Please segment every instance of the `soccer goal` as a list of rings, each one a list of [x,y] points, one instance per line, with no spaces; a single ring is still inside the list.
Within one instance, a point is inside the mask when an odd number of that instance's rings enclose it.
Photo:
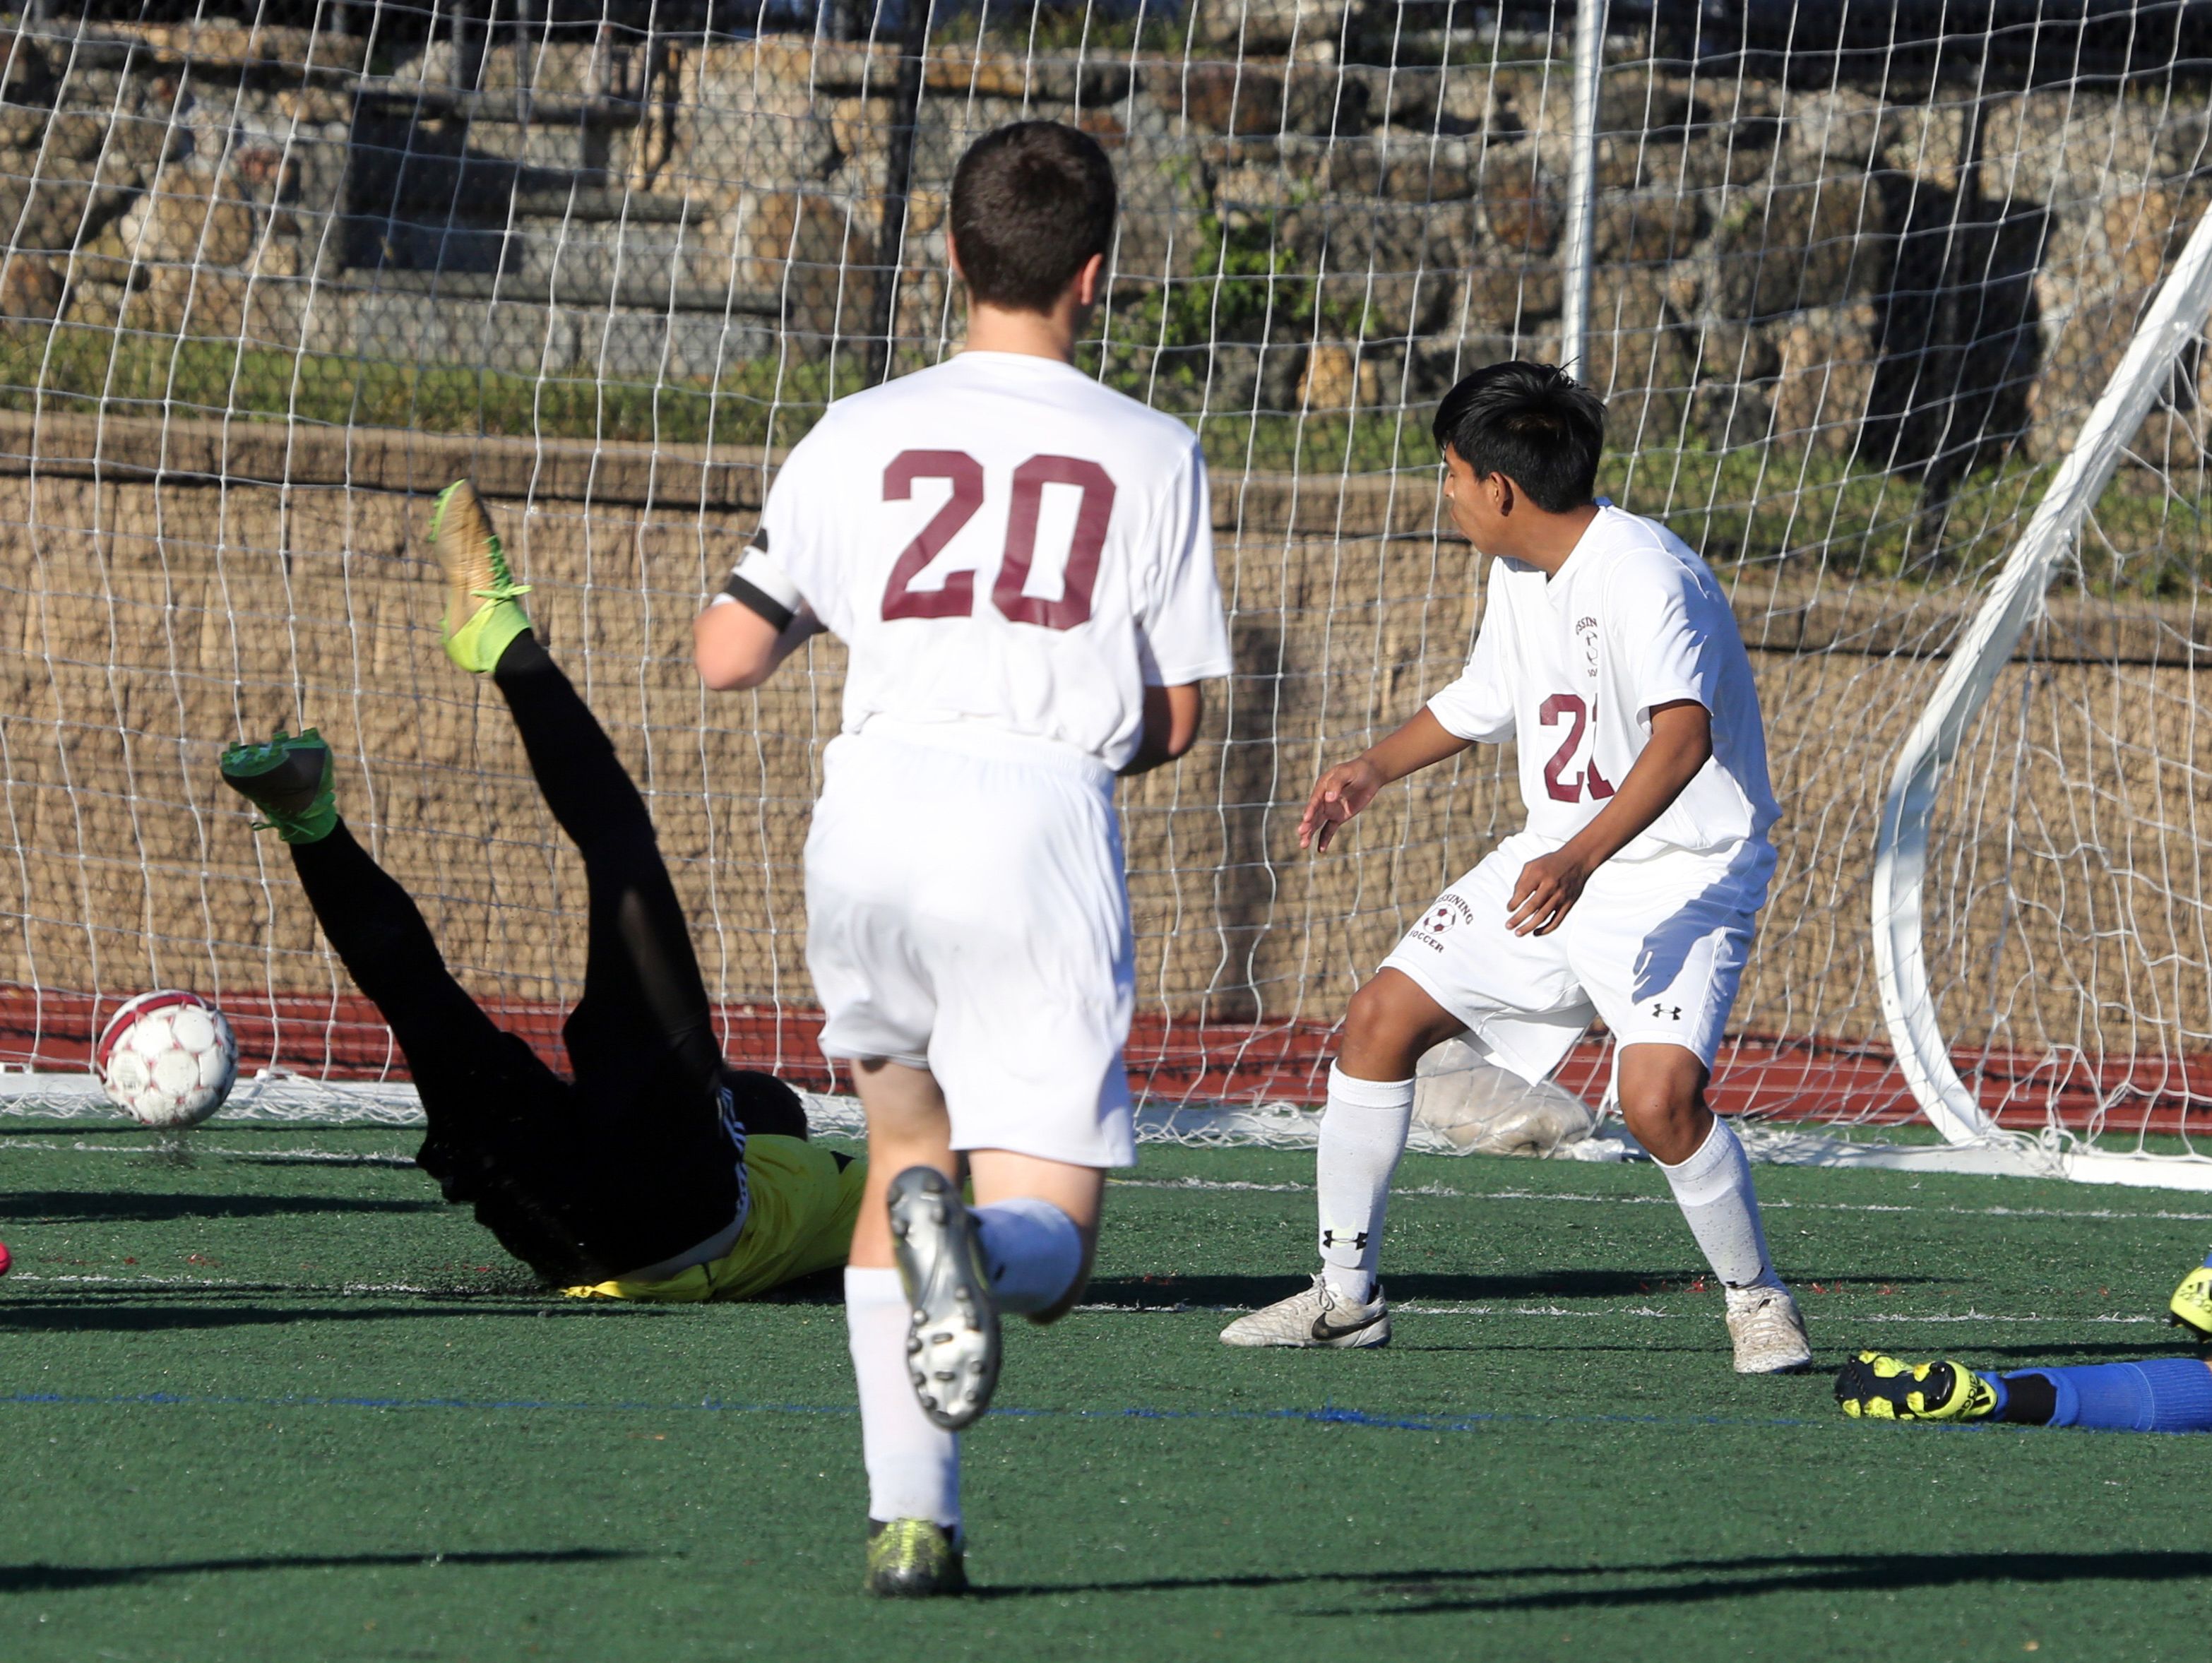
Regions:
[[[278,845],[256,840],[212,768],[222,743],[308,721],[334,737],[347,818],[422,902],[459,976],[549,1048],[581,979],[583,887],[497,707],[441,659],[422,541],[431,494],[468,472],[499,514],[539,619],[647,791],[737,1058],[832,1092],[813,1043],[798,858],[842,671],[833,643],[758,695],[706,696],[689,666],[689,618],[726,572],[781,456],[833,398],[941,357],[962,334],[943,253],[950,170],[970,137],[1024,116],[1079,124],[1115,157],[1123,216],[1085,368],[1194,427],[1206,447],[1237,664],[1191,757],[1123,791],[1141,977],[1132,1063],[1153,1137],[1307,1138],[1343,1000],[1432,894],[1518,822],[1512,758],[1486,750],[1393,791],[1324,859],[1296,851],[1297,812],[1316,772],[1387,731],[1459,669],[1479,619],[1478,564],[1442,515],[1429,414],[1459,373],[1504,355],[1572,360],[1609,401],[1608,494],[1673,525],[1722,574],[1760,677],[1779,798],[1781,864],[1715,1089],[1775,1158],[1909,1162],[2212,1186],[2211,724],[2199,717],[2212,422],[2199,396],[2212,188],[2212,15],[2196,0],[1795,0],[1789,5],[1325,0],[782,5],[704,0],[208,0],[179,7],[55,0],[0,28],[0,666],[1,867],[0,1096],[27,1113],[95,1112],[85,1051],[104,1014],[149,987],[193,987],[230,1014],[246,1065],[231,1114],[404,1118],[413,1107],[390,1038],[322,946]],[[1559,1082],[1594,1102],[1610,1065],[1596,1035]]]

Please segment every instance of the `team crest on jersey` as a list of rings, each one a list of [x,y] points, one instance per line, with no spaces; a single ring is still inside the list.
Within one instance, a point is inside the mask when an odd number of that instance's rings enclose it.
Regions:
[[[1590,616],[1578,618],[1576,626],[1576,632],[1583,650],[1587,674],[1593,678],[1599,674],[1600,655],[1599,628],[1597,620]]]
[[[1437,903],[1408,932],[1408,938],[1440,953],[1444,950],[1438,935],[1455,925],[1473,923],[1474,909],[1455,893],[1448,892],[1438,898]]]

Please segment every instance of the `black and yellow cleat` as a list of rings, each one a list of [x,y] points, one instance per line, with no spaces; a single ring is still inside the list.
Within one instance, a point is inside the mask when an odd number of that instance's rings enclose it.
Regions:
[[[2212,1262],[2192,1270],[2182,1281],[2170,1300],[2169,1309],[2172,1324],[2191,1331],[2198,1339],[2212,1341]]]
[[[225,750],[218,764],[223,780],[260,810],[264,818],[255,825],[274,828],[286,843],[312,843],[327,836],[337,824],[331,751],[315,728],[309,727],[295,737],[280,731],[266,743],[240,743]]]
[[[1966,1422],[1988,1417],[1997,1407],[1996,1392],[1987,1381],[1963,1365],[1946,1361],[1913,1364],[1866,1350],[1838,1371],[1834,1387],[1835,1399],[1849,1417],[1903,1421]]]
[[[864,1591],[882,1598],[917,1598],[957,1594],[967,1590],[963,1551],[955,1532],[928,1520],[902,1519],[884,1521],[871,1519],[868,1525]]]

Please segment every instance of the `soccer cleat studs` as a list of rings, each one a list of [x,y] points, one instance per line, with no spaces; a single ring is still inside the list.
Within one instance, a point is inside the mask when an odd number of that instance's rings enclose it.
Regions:
[[[1871,1350],[1863,1351],[1838,1372],[1834,1387],[1835,1398],[1847,1417],[1897,1421],[1962,1422],[1984,1418],[1994,1411],[1997,1402],[1996,1389],[1980,1375],[1960,1364],[1945,1361],[1912,1364]]]
[[[960,1430],[982,1414],[996,1386],[1000,1360],[1000,1322],[973,1221],[951,1180],[933,1168],[916,1166],[893,1178],[887,1197],[894,1254],[911,1311],[908,1343],[908,1371],[919,1405],[933,1423],[947,1430]]]

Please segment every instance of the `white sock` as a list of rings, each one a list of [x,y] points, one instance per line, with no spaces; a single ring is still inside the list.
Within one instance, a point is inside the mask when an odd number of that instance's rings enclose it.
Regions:
[[[896,1269],[848,1267],[844,1275],[848,1342],[858,1384],[871,1519],[885,1521],[903,1518],[927,1519],[951,1529],[959,1526],[958,1437],[935,1426],[920,1408],[906,1371],[906,1348],[909,1308]]]
[[[1321,1253],[1328,1283],[1341,1297],[1363,1302],[1371,1297],[1390,1183],[1408,1136],[1414,1093],[1414,1081],[1375,1082],[1349,1077],[1333,1065],[1317,1151],[1316,1171]]]
[[[1717,1275],[1727,1286],[1781,1285],[1769,1259],[1749,1164],[1741,1144],[1728,1122],[1716,1115],[1710,1135],[1695,1152],[1678,1166],[1656,1162],[1665,1174],[1690,1229]]]
[[[1039,1199],[1017,1197],[971,1210],[994,1294],[1001,1311],[1022,1315],[1049,1308],[1066,1295],[1082,1268],[1083,1246],[1080,1232],[1064,1210]]]

